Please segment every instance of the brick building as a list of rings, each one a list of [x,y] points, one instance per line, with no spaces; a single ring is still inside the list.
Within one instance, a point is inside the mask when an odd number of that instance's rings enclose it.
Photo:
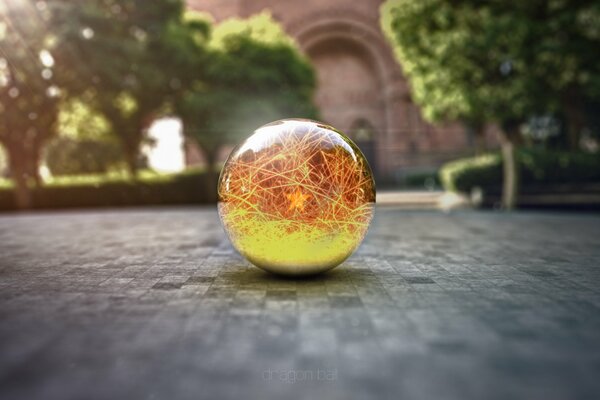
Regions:
[[[314,64],[317,73],[318,85],[315,101],[320,110],[321,119],[348,134],[360,146],[379,176],[398,177],[409,171],[430,168],[442,162],[470,152],[471,142],[464,128],[458,124],[434,126],[423,120],[417,106],[412,103],[407,82],[380,28],[379,10],[382,0],[188,0],[188,7],[210,13],[217,22],[230,17],[247,17],[268,9],[273,16],[298,43]]]

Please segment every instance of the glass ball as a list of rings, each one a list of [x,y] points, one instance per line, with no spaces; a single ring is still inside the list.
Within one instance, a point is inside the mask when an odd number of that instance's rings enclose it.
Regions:
[[[218,185],[219,213],[223,225],[235,249],[256,266],[270,272],[287,275],[303,275],[319,273],[334,268],[350,256],[364,238],[374,212],[375,196],[375,184],[371,170],[363,154],[349,138],[330,126],[311,120],[287,119],[270,123],[259,128],[247,139],[232,151],[222,170]]]

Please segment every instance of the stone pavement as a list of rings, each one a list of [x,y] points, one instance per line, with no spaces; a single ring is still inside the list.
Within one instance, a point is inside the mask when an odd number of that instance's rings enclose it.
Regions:
[[[600,399],[600,216],[532,213],[455,212],[450,214],[379,209],[366,242],[349,261],[326,275],[300,280],[281,279],[251,267],[231,250],[212,208],[183,208],[0,215],[0,399],[375,399]]]

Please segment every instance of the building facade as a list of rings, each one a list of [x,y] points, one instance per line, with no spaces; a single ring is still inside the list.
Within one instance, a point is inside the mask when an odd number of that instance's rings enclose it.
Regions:
[[[190,8],[211,14],[217,22],[232,17],[244,18],[268,9],[272,15],[297,42],[301,49],[311,60],[316,70],[318,81],[315,102],[319,108],[322,120],[348,134],[361,148],[369,160],[377,175],[394,178],[414,170],[431,168],[445,161],[470,152],[471,141],[462,126],[458,124],[432,125],[424,121],[417,106],[412,102],[408,84],[390,46],[380,28],[380,6],[383,0],[187,0]]]

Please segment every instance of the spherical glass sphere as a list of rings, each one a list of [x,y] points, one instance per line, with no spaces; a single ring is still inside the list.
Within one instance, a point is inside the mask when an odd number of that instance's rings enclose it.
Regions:
[[[218,187],[220,218],[235,248],[253,264],[267,271],[288,275],[307,275],[325,271],[342,263],[360,244],[366,233],[374,212],[375,186],[371,170],[364,156],[350,139],[330,126],[311,120],[288,119],[274,122],[263,126],[232,151],[222,170]]]

